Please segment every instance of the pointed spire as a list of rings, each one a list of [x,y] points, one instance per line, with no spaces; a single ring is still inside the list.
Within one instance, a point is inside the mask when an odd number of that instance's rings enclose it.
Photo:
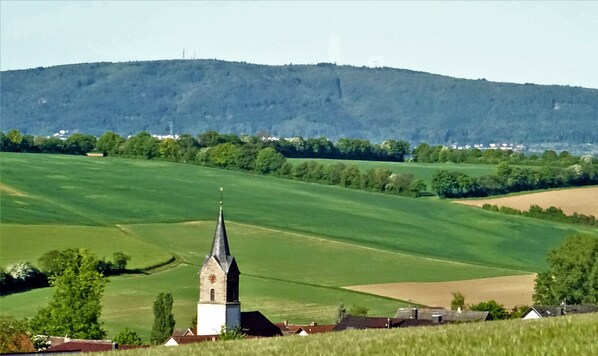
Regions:
[[[226,270],[229,261],[230,253],[226,231],[224,219],[223,209],[222,194],[223,189],[220,187],[221,193],[220,210],[219,217],[215,232],[212,246],[211,255],[212,256],[216,257],[221,266]]]

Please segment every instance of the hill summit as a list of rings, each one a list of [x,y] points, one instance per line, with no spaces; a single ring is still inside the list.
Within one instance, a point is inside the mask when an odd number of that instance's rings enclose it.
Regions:
[[[388,139],[401,139],[414,143],[425,142],[433,144],[508,142],[531,144],[555,142],[577,144],[598,141],[598,90],[575,87],[501,83],[461,79],[401,69],[340,66],[329,64],[272,66],[214,60],[170,60],[120,63],[91,63],[1,72],[1,131],[17,128],[25,134],[48,135],[63,129],[98,135],[108,130],[124,135],[133,134],[143,130],[156,134],[167,134],[172,124],[174,132],[195,134],[209,130],[239,134],[253,134],[264,132],[281,137],[326,137],[333,140],[343,137],[363,138],[378,142]]]

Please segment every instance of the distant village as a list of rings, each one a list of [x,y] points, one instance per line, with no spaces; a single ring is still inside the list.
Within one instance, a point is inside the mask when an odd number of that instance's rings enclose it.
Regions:
[[[486,145],[482,143],[477,143],[472,145],[468,144],[463,145],[453,144],[445,147],[460,150],[478,149],[481,150],[501,150],[505,151],[509,150],[515,152],[523,152],[527,149],[525,145],[516,143],[494,143],[494,142]],[[290,142],[294,142],[302,139],[298,137],[281,138],[272,136],[262,136],[261,140],[265,142],[272,141],[279,141],[283,139]],[[176,140],[179,139],[180,135],[171,133],[169,134],[151,134],[151,136],[159,140],[172,139]],[[63,129],[53,134],[52,137],[61,139],[62,140],[66,140],[72,133],[68,130]],[[128,135],[127,138],[133,137],[132,135]]]

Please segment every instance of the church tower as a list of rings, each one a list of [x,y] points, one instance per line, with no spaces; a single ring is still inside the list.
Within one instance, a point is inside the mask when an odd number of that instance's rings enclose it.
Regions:
[[[240,326],[241,315],[239,297],[239,278],[240,272],[234,257],[230,255],[229,246],[225,227],[223,211],[221,201],[219,217],[214,236],[211,252],[205,259],[200,272],[200,289],[198,306],[197,335],[214,335],[220,332],[223,325],[229,330]]]

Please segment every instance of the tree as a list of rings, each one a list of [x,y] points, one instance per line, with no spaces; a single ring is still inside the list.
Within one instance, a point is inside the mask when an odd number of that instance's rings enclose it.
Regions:
[[[103,339],[106,335],[106,331],[102,328],[102,324],[99,319],[102,311],[101,298],[105,287],[106,281],[96,269],[97,259],[92,253],[85,249],[67,250],[73,252],[70,259],[63,261],[61,274],[51,278],[51,285],[55,287],[55,292],[48,306],[41,308],[31,321],[31,327],[35,333],[46,335],[68,335],[73,338],[92,339]]]
[[[231,329],[227,329],[225,325],[222,325],[221,329],[218,336],[218,340],[220,341],[235,340],[243,339],[247,336],[242,331],[240,326]]]
[[[64,145],[67,153],[72,154],[79,155],[83,155],[91,151],[95,148],[96,142],[95,136],[91,135],[86,135],[79,133],[75,133],[67,138]]]
[[[341,303],[337,309],[336,318],[336,320],[337,324],[348,315],[349,315],[343,303]]]
[[[255,166],[258,171],[265,174],[274,173],[278,171],[283,165],[286,161],[286,158],[282,154],[278,153],[275,149],[271,147],[267,147],[259,151],[256,158],[255,162]]]
[[[27,325],[26,321],[21,321],[10,315],[0,315],[0,354],[11,353],[23,353],[35,351],[27,334]]]
[[[355,304],[351,306],[348,312],[348,315],[357,316],[366,316],[369,310],[367,307],[360,305]]]
[[[452,292],[453,298],[451,302],[451,310],[455,310],[462,309],[465,307],[465,296],[460,292]]]
[[[153,305],[154,320],[150,338],[152,343],[156,345],[164,343],[172,334],[175,324],[175,320],[172,311],[173,299],[171,293],[160,293],[156,298]]]
[[[102,151],[106,155],[114,155],[118,154],[120,148],[126,140],[117,134],[110,131],[108,131],[98,138],[96,145],[98,149]]]
[[[125,328],[119,332],[113,337],[112,341],[117,343],[121,345],[143,345],[142,340],[140,336],[134,331],[128,328]]]
[[[485,302],[481,302],[470,306],[470,309],[476,311],[489,311],[489,320],[498,320],[507,319],[509,315],[503,305],[499,304],[494,300],[490,300]]]
[[[61,256],[61,252],[57,250],[52,250],[42,255],[38,260],[38,264],[40,267],[42,272],[49,276],[56,275],[60,273],[60,267],[59,263]]]
[[[533,298],[536,303],[549,305],[564,302],[569,304],[598,303],[598,240],[595,236],[584,234],[578,234],[567,237],[561,245],[548,253],[547,259],[549,270],[541,273],[536,278]]]
[[[117,271],[122,271],[126,270],[126,268],[128,261],[132,258],[122,252],[118,251],[113,254],[113,268]]]

